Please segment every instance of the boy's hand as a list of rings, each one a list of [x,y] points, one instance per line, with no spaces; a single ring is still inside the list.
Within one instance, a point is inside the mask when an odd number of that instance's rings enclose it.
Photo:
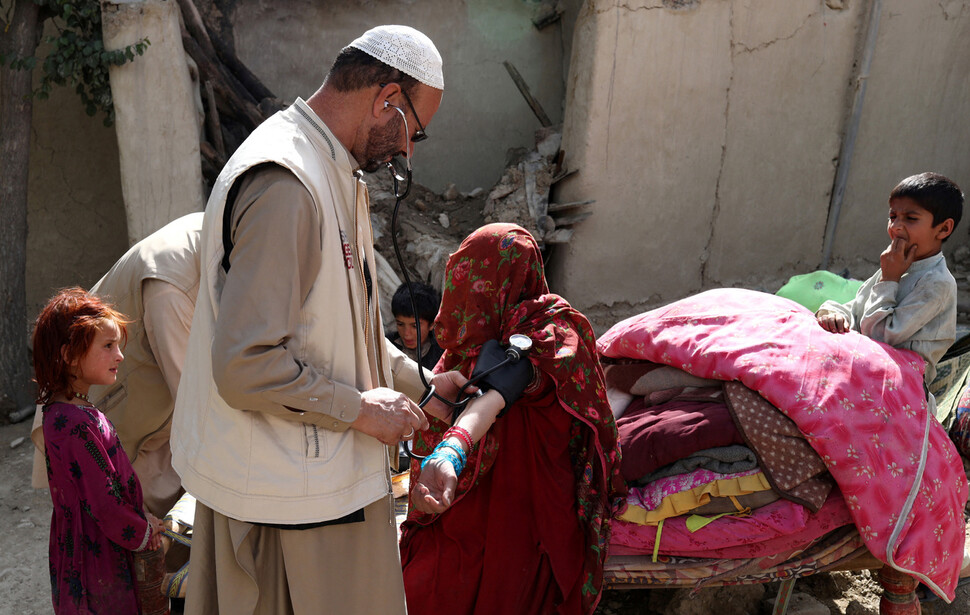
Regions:
[[[839,313],[826,311],[820,314],[816,314],[816,318],[821,327],[827,331],[833,333],[846,333],[849,329],[848,322],[844,316]]]
[[[883,281],[899,282],[902,276],[909,268],[914,261],[917,248],[917,244],[911,244],[907,246],[907,242],[901,238],[898,237],[893,239],[891,243],[881,255],[880,262]]]

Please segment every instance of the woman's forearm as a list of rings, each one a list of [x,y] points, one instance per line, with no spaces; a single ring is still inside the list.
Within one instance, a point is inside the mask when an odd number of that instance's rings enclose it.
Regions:
[[[455,426],[468,432],[472,445],[483,437],[494,422],[496,418],[505,406],[505,400],[497,390],[490,390],[482,396],[472,400],[456,421]],[[468,442],[459,436],[449,435],[447,439],[460,446],[467,454],[469,451]]]

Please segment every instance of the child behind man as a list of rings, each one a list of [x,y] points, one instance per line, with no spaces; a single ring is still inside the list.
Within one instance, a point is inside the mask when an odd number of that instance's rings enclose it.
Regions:
[[[435,339],[433,328],[440,304],[440,296],[432,286],[419,282],[410,282],[414,300],[412,308],[411,294],[406,283],[399,286],[392,298],[392,313],[395,319],[396,332],[388,336],[389,341],[427,369],[433,369],[443,352]],[[418,323],[420,325],[422,358],[419,362],[417,358]]]
[[[926,361],[925,382],[930,383],[935,377],[937,363],[956,338],[956,281],[948,270],[941,246],[953,232],[961,218],[964,196],[959,187],[949,179],[936,173],[922,173],[905,179],[894,188],[889,197],[889,216],[887,230],[892,243],[881,253],[879,270],[863,284],[852,301],[843,304],[827,300],[815,313],[819,324],[829,332],[843,333],[851,329],[895,347],[909,349],[921,355]]]

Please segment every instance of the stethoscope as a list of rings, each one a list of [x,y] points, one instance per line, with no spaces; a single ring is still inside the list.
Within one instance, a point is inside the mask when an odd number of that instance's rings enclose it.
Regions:
[[[482,395],[481,389],[471,393],[467,389],[473,387],[485,377],[508,364],[517,362],[527,355],[532,346],[532,340],[527,335],[514,334],[509,337],[509,344],[505,351],[505,358],[500,362],[469,379],[461,389],[453,402],[436,393],[434,384],[429,383],[420,364],[418,372],[425,391],[418,406],[422,408],[433,399],[438,399],[453,409],[451,421],[453,425],[469,401]],[[385,163],[393,178],[393,190],[396,200],[392,213],[390,232],[395,255],[408,292],[412,312],[415,316],[415,325],[417,330],[416,353],[419,362],[423,355],[421,326],[409,276],[399,248],[397,219],[400,206],[409,193],[412,182],[412,170],[409,155],[406,155],[406,164],[404,170],[400,170],[393,160]],[[407,457],[422,461],[425,457],[413,453],[410,448],[410,442],[405,440],[403,447]],[[399,112],[404,120],[405,134],[409,136],[406,115],[402,109],[385,102],[385,106],[393,108]]]

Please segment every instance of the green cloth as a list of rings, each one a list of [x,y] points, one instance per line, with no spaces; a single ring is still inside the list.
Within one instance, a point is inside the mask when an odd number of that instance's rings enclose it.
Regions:
[[[776,292],[776,295],[790,299],[814,312],[827,300],[833,300],[840,303],[845,303],[853,299],[863,282],[859,280],[847,279],[826,270],[820,270],[811,273],[794,276]]]

